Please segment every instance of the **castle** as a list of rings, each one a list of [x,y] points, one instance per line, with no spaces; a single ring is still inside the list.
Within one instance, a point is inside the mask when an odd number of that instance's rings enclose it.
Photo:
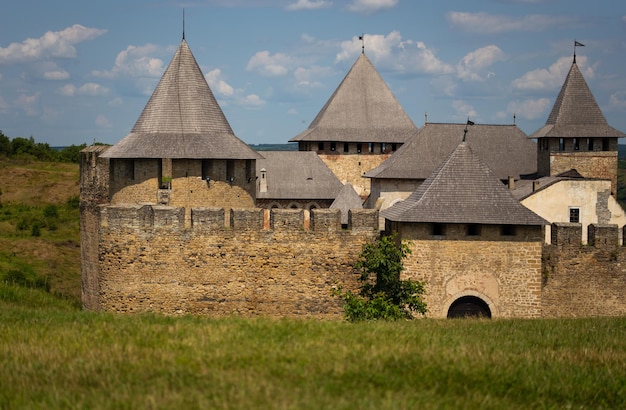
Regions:
[[[429,318],[477,315],[498,318],[605,316],[626,314],[626,249],[621,246],[624,212],[614,199],[617,170],[617,138],[626,136],[608,125],[574,62],[545,127],[527,139],[517,127],[428,124],[418,130],[404,112],[363,52],[308,129],[295,138],[301,151],[316,151],[316,157],[304,152],[265,154],[253,151],[235,135],[211,91],[184,37],[132,131],[114,146],[90,146],[81,152],[81,235],[82,299],[85,310],[122,312],[157,312],[168,314],[300,316],[341,318],[341,301],[332,295],[333,288],[356,289],[358,276],[353,267],[364,245],[387,233],[397,232],[399,240],[409,240],[411,252],[402,275],[425,282]],[[413,146],[429,146],[434,154],[418,162]],[[290,173],[276,166],[276,161],[300,166]],[[489,157],[491,136],[503,152]],[[446,146],[427,136],[448,134]],[[333,171],[330,175],[317,158]],[[410,169],[419,163],[421,172]]]

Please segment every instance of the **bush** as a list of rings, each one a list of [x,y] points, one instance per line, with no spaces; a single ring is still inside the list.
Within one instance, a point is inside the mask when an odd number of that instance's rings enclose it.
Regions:
[[[404,268],[403,261],[410,253],[410,249],[406,243],[396,244],[396,234],[389,236],[384,236],[379,240],[373,243],[365,245],[355,266],[361,273],[359,280],[362,284],[359,294],[356,295],[349,291],[342,293],[341,289],[337,292],[344,300],[344,311],[347,319],[351,321],[383,319],[382,320],[412,319],[414,313],[425,314],[427,305],[421,300],[421,296],[424,292],[424,288],[421,282],[400,279],[400,274]]]
[[[44,217],[51,219],[55,219],[58,218],[58,209],[56,205],[52,204],[49,204],[44,207],[43,212]]]

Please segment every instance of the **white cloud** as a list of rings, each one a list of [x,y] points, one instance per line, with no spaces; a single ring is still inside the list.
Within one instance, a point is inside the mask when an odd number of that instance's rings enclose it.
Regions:
[[[15,102],[17,106],[23,109],[26,114],[30,116],[36,116],[38,113],[36,106],[39,98],[39,92],[32,95],[20,94]]]
[[[142,77],[161,78],[165,69],[163,60],[152,56],[164,50],[153,44],[147,44],[143,46],[135,46],[131,45],[117,55],[114,67],[108,71],[95,71],[91,73],[97,77],[110,78],[114,78],[119,76],[136,77]]]
[[[102,114],[98,114],[95,120],[95,124],[100,127],[105,128],[111,128],[112,126],[111,122],[109,121],[107,117]]]
[[[371,14],[375,13],[379,11],[390,9],[396,6],[399,0],[353,0],[352,3],[347,6],[347,9],[352,12],[363,14]]]
[[[215,69],[205,74],[206,80],[213,92],[223,100],[227,104],[233,104],[247,108],[259,108],[265,105],[265,101],[255,94],[251,94],[245,95],[244,89],[238,89],[233,87],[221,78],[222,77],[222,73],[220,69]]]
[[[48,71],[44,72],[43,77],[44,79],[49,80],[67,80],[70,76],[68,72],[64,70],[55,70],[51,71]]]
[[[572,57],[563,57],[558,59],[556,63],[552,64],[548,69],[538,69],[527,72],[522,77],[515,79],[512,83],[513,88],[519,90],[552,90],[560,87],[563,83],[572,64]],[[583,67],[581,70],[586,78],[594,78],[594,72],[592,67],[586,67],[587,58],[584,56],[577,56],[577,63],[579,68]]]
[[[452,107],[460,117],[464,118],[468,118],[472,119],[477,117],[477,113],[475,109],[472,105],[465,102],[461,100],[454,100],[452,103]]]
[[[29,38],[20,43],[12,43],[8,46],[4,48],[0,48],[0,64],[16,63],[42,60],[50,58],[74,58],[76,55],[76,45],[84,41],[90,40],[104,34],[107,30],[98,29],[86,27],[76,24],[61,31],[48,31],[44,35],[37,39]]]
[[[217,94],[224,96],[232,96],[234,93],[234,88],[226,82],[220,78],[222,73],[220,69],[215,69],[205,74],[205,77],[212,91],[213,91]]]
[[[446,16],[448,21],[454,26],[466,31],[487,34],[491,34],[516,31],[530,31],[535,32],[562,27],[570,27],[581,23],[578,18],[563,16],[553,16],[536,14],[524,16],[520,18],[500,15],[493,15],[483,12],[475,13],[450,11]]]
[[[249,71],[257,71],[261,75],[269,77],[275,77],[287,75],[290,69],[295,63],[294,58],[282,53],[277,53],[272,55],[267,51],[259,51],[249,61],[246,68]]]
[[[513,101],[508,104],[507,109],[507,113],[498,113],[498,117],[508,117],[514,114],[518,117],[520,117],[531,120],[547,117],[547,113],[551,106],[550,100],[547,98],[540,98],[538,99],[529,99],[521,101]]]
[[[503,51],[498,47],[494,45],[490,45],[469,53],[461,60],[457,66],[457,73],[459,78],[464,81],[483,81],[494,74],[491,72],[483,73],[484,70],[496,62],[506,60]]]
[[[82,95],[93,96],[99,96],[107,94],[109,91],[109,89],[96,83],[90,82],[86,83],[79,87],[71,84],[67,84],[59,88],[58,91],[61,95],[66,96]]]
[[[314,10],[331,7],[333,3],[332,1],[320,0],[298,0],[298,2],[287,5],[286,10],[294,11],[307,10]]]
[[[364,35],[365,51],[369,58],[377,64],[377,68],[387,67],[401,73],[436,74],[448,74],[454,72],[454,68],[450,65],[445,63],[437,58],[434,50],[429,48],[422,41],[404,40],[398,31],[393,31],[386,35]],[[361,41],[357,35],[349,41],[341,42],[341,52],[337,54],[336,61],[353,60],[361,50]]]
[[[608,109],[611,111],[621,111],[626,110],[626,91],[618,91],[610,95]]]
[[[323,83],[316,80],[316,79],[328,77],[334,74],[334,70],[328,67],[315,66],[308,68],[298,67],[294,72],[294,76],[299,87],[316,88],[323,87]]]

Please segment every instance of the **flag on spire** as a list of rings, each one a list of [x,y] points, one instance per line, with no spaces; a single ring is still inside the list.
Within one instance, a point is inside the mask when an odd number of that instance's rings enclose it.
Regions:
[[[575,40],[575,47],[579,46],[584,47],[585,45]]]

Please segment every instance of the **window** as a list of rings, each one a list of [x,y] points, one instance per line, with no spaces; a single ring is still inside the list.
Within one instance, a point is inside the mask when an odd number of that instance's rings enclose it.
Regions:
[[[397,144],[393,143],[391,149],[393,150],[391,151],[396,151],[397,149]]]
[[[324,144],[323,142],[319,142],[318,145],[318,151],[324,151]]]
[[[246,180],[249,184],[251,182],[253,178],[252,173],[252,160],[248,159],[247,159],[245,164]]]
[[[609,144],[610,146],[609,139],[607,138],[603,138],[602,141],[602,151],[609,151]]]
[[[368,151],[369,153],[373,153],[374,151],[374,143],[368,143]]]
[[[381,149],[380,152],[384,154],[386,151],[386,143],[382,143],[381,145]]]
[[[578,138],[574,138],[573,141],[574,150],[576,151],[580,150],[580,140]]]
[[[572,223],[580,223],[580,208],[570,207],[569,210],[569,222]]]
[[[441,236],[445,235],[445,224],[441,223],[433,223],[432,226],[432,235],[437,236]]]
[[[336,151],[336,144],[335,142],[331,142],[330,145],[330,150],[332,151]]]
[[[349,151],[349,143],[344,143],[343,151],[344,153],[348,153]]]
[[[564,151],[565,147],[565,142],[564,138],[559,138],[559,151]]]
[[[227,181],[232,184],[234,181],[235,166],[234,162],[234,160],[230,160],[230,159],[226,161],[226,166],[227,170],[226,171]]]
[[[202,162],[202,180],[206,180],[208,176],[209,178],[213,176],[213,165],[211,160],[209,159],[203,159]]]
[[[468,225],[467,226],[467,236],[479,236],[480,234],[480,225],[478,224],[470,224]]]
[[[515,236],[516,232],[515,225],[502,225],[501,228],[501,235],[504,236]]]
[[[594,149],[594,139],[592,138],[587,138],[587,147],[588,151],[593,151]]]
[[[357,145],[357,153],[361,153],[362,151],[362,145],[363,144],[359,143]]]

